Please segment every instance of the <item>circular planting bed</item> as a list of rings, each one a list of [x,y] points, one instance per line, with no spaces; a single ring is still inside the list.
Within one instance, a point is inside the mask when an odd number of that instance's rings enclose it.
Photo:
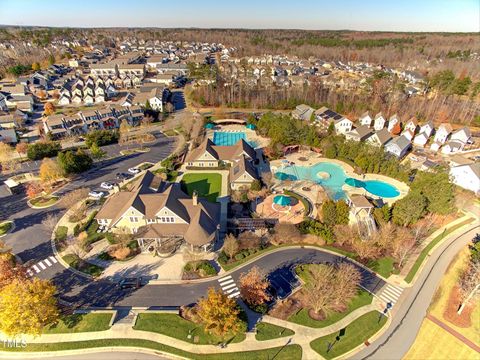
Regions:
[[[34,208],[44,208],[52,206],[59,201],[59,197],[55,196],[40,196],[29,200],[29,202],[30,206]]]

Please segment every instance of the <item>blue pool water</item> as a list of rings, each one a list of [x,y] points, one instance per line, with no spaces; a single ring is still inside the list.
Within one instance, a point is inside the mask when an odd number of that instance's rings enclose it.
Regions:
[[[397,197],[400,193],[396,187],[385,182],[377,180],[372,180],[362,181],[358,179],[348,178],[347,177],[342,167],[336,164],[327,162],[321,162],[311,166],[301,166],[295,165],[279,168],[275,174],[276,177],[281,180],[307,180],[312,181],[321,185],[332,199],[336,200],[345,198],[345,193],[341,187],[346,183],[352,186],[361,187],[373,195],[385,198]]]
[[[248,142],[251,146],[255,148],[257,144],[253,141],[249,140],[248,141],[245,132],[236,132],[218,131],[214,131],[213,141],[215,145],[224,146],[230,146],[234,145],[241,139],[242,139]]]

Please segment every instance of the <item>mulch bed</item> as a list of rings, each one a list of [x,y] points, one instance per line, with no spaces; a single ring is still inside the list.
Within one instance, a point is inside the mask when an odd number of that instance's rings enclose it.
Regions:
[[[474,308],[471,304],[465,307],[460,315],[456,314],[461,303],[460,292],[458,286],[455,286],[450,293],[447,305],[443,315],[444,319],[455,325],[459,327],[466,328],[471,327],[471,316]]]
[[[298,298],[297,294],[293,294],[293,295],[283,301],[279,301],[268,313],[269,315],[283,320],[287,320],[290,316],[299,311],[303,308],[301,302]]]

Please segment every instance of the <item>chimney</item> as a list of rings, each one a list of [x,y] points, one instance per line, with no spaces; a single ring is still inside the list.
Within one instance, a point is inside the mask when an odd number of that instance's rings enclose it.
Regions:
[[[194,190],[192,194],[192,201],[194,206],[197,206],[198,204],[198,194],[196,190]]]

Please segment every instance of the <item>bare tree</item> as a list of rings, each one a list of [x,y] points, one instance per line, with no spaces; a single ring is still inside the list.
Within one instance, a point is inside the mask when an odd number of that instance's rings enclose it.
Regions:
[[[228,234],[225,239],[224,242],[223,248],[222,248],[226,255],[231,259],[237,254],[239,249],[239,245],[237,240],[233,234]]]
[[[301,241],[302,237],[300,232],[296,226],[292,224],[278,223],[274,228],[274,234],[272,240],[276,245],[292,243],[297,243]]]
[[[468,268],[460,279],[459,285],[460,289],[462,302],[461,306],[458,311],[459,315],[463,310],[470,302],[480,298],[480,262],[475,262],[471,261]]]
[[[53,232],[59,220],[59,216],[55,214],[50,213],[46,215],[46,217],[42,220],[42,224],[48,231]]]

